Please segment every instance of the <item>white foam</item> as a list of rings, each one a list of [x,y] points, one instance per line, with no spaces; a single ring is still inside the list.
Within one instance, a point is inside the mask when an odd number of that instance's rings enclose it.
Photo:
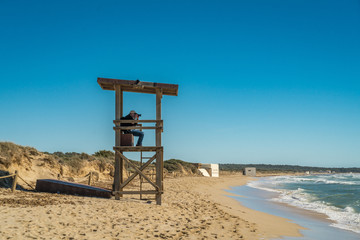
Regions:
[[[360,214],[355,212],[353,208],[349,207],[342,209],[332,206],[327,205],[324,201],[314,201],[314,197],[309,194],[305,193],[302,189],[291,191],[285,191],[277,198],[271,200],[284,203],[301,208],[322,213],[328,216],[332,220],[336,222],[331,225],[340,228],[350,230],[355,232],[360,233]]]
[[[273,188],[266,187],[261,185],[262,183],[258,181],[250,181],[252,182],[248,182],[247,185],[250,187],[256,188],[262,190],[268,191],[271,192],[275,192],[279,193],[282,191],[278,190],[277,190]]]
[[[278,197],[271,200],[284,203],[301,208],[322,213],[328,216],[330,220],[336,221],[331,226],[353,231],[360,234],[360,214],[355,212],[353,208],[349,207],[342,209],[329,205],[322,201],[318,201],[311,195],[307,193],[302,189],[288,191],[283,191]]]
[[[320,175],[304,177],[284,176],[276,177],[272,177],[268,178],[274,181],[284,183],[290,183],[309,182],[320,183],[329,184],[333,184],[354,185],[360,185],[360,173],[359,176],[354,176],[354,174],[348,175],[340,174],[342,175],[338,174],[336,175]],[[350,177],[354,178],[355,181],[349,181]]]
[[[318,183],[333,184],[351,185],[357,185],[360,184],[356,182],[342,181],[330,180],[324,179],[319,179],[314,182]]]
[[[331,225],[335,227],[352,231],[360,234],[360,214],[355,211],[352,207],[347,207],[343,209],[330,205],[323,201],[320,201],[314,196],[305,192],[301,187],[296,190],[285,190],[275,189],[279,184],[290,183],[296,183],[310,181],[314,183],[337,184],[343,184],[354,185],[360,183],[353,182],[341,183],[346,181],[335,181],[333,176],[331,180],[329,179],[332,177],[322,176],[319,179],[308,177],[279,176],[281,177],[273,177],[267,178],[271,181],[253,181],[248,184],[248,186],[268,191],[280,193],[277,198],[271,199],[274,201],[284,203],[304,209],[318,212],[327,215],[329,219],[335,221]],[[346,175],[342,175],[341,177],[349,177],[353,176],[348,174]],[[360,174],[356,174],[356,178],[359,178]]]

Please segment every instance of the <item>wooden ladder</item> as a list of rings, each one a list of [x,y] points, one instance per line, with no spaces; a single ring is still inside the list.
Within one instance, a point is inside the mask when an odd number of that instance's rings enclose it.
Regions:
[[[142,192],[143,188],[143,184],[149,184],[149,182],[148,181],[144,181],[144,178],[141,176],[139,176],[140,180],[139,182],[140,186],[140,192],[141,192]],[[152,168],[150,174],[149,171],[146,175],[150,177],[151,180],[154,180],[154,176],[156,176],[155,169],[156,168]],[[143,163],[143,160],[147,159],[151,159],[151,157],[143,156],[143,151],[141,151],[140,154],[140,165],[144,164]],[[140,193],[140,199],[142,200],[146,200],[150,198],[143,198],[143,194],[142,193]]]

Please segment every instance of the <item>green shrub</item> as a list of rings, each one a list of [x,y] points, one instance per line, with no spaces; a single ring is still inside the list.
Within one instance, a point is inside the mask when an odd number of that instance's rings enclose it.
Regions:
[[[164,168],[169,172],[180,171],[181,169],[181,165],[185,170],[189,170],[193,173],[197,173],[197,168],[195,164],[191,163],[176,159],[172,159],[164,161]]]
[[[93,156],[107,158],[113,158],[115,157],[115,153],[111,151],[105,150],[101,150],[96,152],[93,154]]]

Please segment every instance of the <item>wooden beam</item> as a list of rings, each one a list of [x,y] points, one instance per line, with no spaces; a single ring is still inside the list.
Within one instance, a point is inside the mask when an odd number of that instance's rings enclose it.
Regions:
[[[120,186],[123,181],[123,168],[124,166],[123,161],[120,156],[119,153],[115,153],[115,163],[114,184],[114,190],[117,191],[121,191]],[[115,88],[115,118],[116,120],[120,120],[122,116],[123,112],[123,92],[120,85],[116,85]],[[121,146],[121,132],[119,131],[115,131],[115,146]],[[115,195],[115,200],[119,200],[121,196],[119,194]]]
[[[114,130],[125,130],[140,129],[156,129],[160,128],[160,129],[163,127],[159,126],[155,126],[151,127],[147,126],[143,127],[145,126],[123,126],[121,127],[113,127]]]
[[[117,85],[121,86],[122,90],[125,91],[131,92],[148,93],[154,94],[156,93],[156,89],[162,89],[164,95],[168,95],[177,96],[178,92],[178,85],[176,84],[154,83],[156,82],[146,82],[135,80],[110,79],[106,78],[98,78],[98,83],[101,87],[102,89],[107,90],[117,90],[115,89]]]
[[[127,152],[141,152],[139,151],[148,152],[155,152],[159,149],[162,149],[162,147],[150,146],[117,146],[112,148],[116,151]]]
[[[121,187],[123,188],[135,178],[138,174],[136,171],[135,173],[134,173],[123,183]],[[151,163],[156,157],[156,153],[153,157],[148,160],[145,164],[140,167],[141,172],[142,171],[151,164]]]
[[[115,120],[112,122],[117,123],[153,123],[162,122],[162,120]]]
[[[144,190],[142,191],[122,191],[116,192],[118,191],[113,191],[113,194],[118,194],[116,193],[121,194],[156,194],[161,193],[159,194],[164,193],[159,191],[153,190]]]
[[[155,187],[155,189],[159,189],[161,188],[154,183],[143,173],[142,174],[142,170],[141,170],[136,166],[127,158],[123,155],[124,154],[119,153],[122,158],[123,159],[127,161],[129,165],[135,169],[135,171],[148,181],[151,185]],[[129,183],[131,180],[133,179],[129,180]],[[150,162],[149,160],[148,162]]]
[[[137,168],[138,167],[134,165],[131,161],[127,159],[127,160],[130,166],[131,165],[135,170],[135,171],[151,184],[156,190],[159,190],[160,188],[160,186],[158,186],[154,183],[141,171]]]
[[[163,172],[162,153],[162,149],[158,149],[156,155],[156,185],[160,186],[160,191],[162,191],[162,178]],[[162,91],[159,87],[156,90],[156,120],[161,120],[161,107]],[[155,126],[160,127],[156,129],[156,145],[157,147],[161,147],[161,134],[162,132],[160,126],[163,125],[159,122],[157,122]],[[157,205],[161,205],[161,193],[157,193],[159,194],[156,194],[156,201]]]

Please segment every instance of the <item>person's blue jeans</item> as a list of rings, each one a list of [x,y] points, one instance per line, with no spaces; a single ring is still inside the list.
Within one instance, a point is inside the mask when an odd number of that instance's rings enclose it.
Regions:
[[[142,142],[144,137],[144,133],[142,131],[136,130],[131,130],[130,133],[133,134],[133,135],[138,137],[138,140],[136,146],[142,146]]]

